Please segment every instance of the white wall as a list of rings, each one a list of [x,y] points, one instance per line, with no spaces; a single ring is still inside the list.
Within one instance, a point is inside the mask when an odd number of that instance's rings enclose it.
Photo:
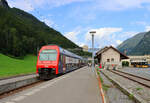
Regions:
[[[101,64],[105,65],[103,64],[108,65],[109,64],[111,66],[111,64],[115,64],[116,66],[120,65],[120,53],[119,53],[113,49],[111,48],[109,49],[108,50],[101,54]],[[112,63],[111,59],[114,58],[114,60]],[[110,61],[109,63],[107,61],[108,58]]]
[[[111,59],[114,58],[114,62],[120,62],[120,53],[119,53],[113,49],[111,48],[109,49],[103,53],[102,54],[101,62],[104,62],[102,63],[107,62],[107,58],[108,60],[109,58],[111,63]]]

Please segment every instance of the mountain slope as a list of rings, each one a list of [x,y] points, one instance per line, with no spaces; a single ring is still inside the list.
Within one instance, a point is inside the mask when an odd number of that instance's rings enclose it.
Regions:
[[[147,32],[142,39],[133,49],[130,53],[130,55],[149,55],[150,53],[150,32]]]
[[[0,6],[7,8],[10,8],[6,0],[0,0]]]
[[[44,23],[40,21],[32,15],[19,9],[15,8],[9,8],[3,5],[5,0],[0,0],[4,2],[0,2],[1,6],[0,4],[0,52],[4,53],[5,54],[10,54],[16,56],[23,56],[30,53],[35,54],[37,53],[37,48],[39,48],[44,45],[51,44],[56,44],[64,48],[78,48],[78,46],[71,41],[69,40],[60,33],[57,31],[49,27]]]
[[[144,33],[139,33],[131,38],[130,38],[126,40],[121,44],[117,47],[119,51],[121,51],[123,54],[126,50],[128,55],[129,53],[130,55],[130,53],[137,45],[143,38],[146,33],[147,32],[142,32]]]

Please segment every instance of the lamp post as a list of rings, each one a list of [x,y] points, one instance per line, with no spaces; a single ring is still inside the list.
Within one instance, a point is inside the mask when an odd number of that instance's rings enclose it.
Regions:
[[[92,67],[93,73],[95,71],[94,64],[94,33],[95,35],[96,31],[91,31],[89,32],[92,36]]]

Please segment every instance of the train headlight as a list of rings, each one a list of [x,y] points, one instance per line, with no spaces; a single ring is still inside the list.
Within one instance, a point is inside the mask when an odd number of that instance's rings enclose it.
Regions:
[[[45,65],[45,68],[48,68],[48,65]]]
[[[53,72],[55,69],[56,68],[52,68]]]

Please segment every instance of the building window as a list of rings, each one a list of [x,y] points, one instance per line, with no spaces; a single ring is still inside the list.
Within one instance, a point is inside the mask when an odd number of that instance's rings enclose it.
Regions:
[[[107,62],[110,62],[110,59],[107,59]]]
[[[111,58],[111,61],[114,62],[114,58]]]

